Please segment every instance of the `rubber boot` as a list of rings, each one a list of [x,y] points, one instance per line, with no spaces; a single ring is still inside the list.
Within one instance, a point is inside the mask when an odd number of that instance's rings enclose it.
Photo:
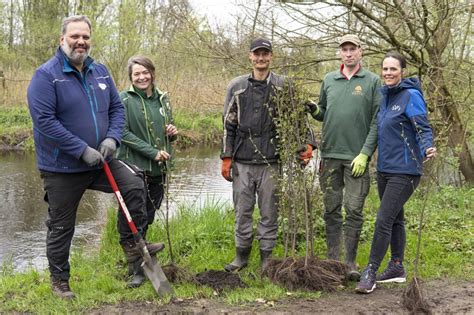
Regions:
[[[245,248],[240,247],[236,247],[236,256],[233,261],[229,264],[227,264],[224,268],[225,271],[230,272],[238,271],[244,268],[248,265],[248,259],[251,251],[251,247]]]
[[[271,257],[272,251],[270,250],[264,250],[260,249],[260,254],[261,268],[263,272],[268,266],[270,257]]]
[[[344,237],[345,253],[345,263],[349,266],[349,271],[346,277],[351,281],[359,281],[361,274],[357,269],[356,262],[356,258],[358,246],[360,232],[356,230],[352,229],[346,229]]]
[[[342,230],[340,226],[326,226],[326,234],[327,254],[327,258],[329,259],[336,260],[340,260],[340,252],[341,242]]]
[[[130,288],[134,288],[138,287],[142,285],[146,279],[145,275],[144,270],[141,266],[142,260],[140,259],[133,263],[129,263],[128,265],[129,273],[129,280],[127,283],[127,287]]]
[[[127,241],[121,243],[122,248],[124,252],[128,265],[128,275],[130,279],[127,283],[127,287],[134,288],[140,286],[146,280],[143,268],[141,266],[143,260],[140,248],[134,241]],[[151,256],[156,255],[156,253],[164,249],[164,244],[160,243],[146,243],[147,248]]]

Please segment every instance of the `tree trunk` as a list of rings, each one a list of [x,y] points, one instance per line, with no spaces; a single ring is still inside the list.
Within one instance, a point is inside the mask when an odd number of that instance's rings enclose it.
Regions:
[[[448,134],[448,145],[452,150],[455,157],[458,158],[459,164],[459,169],[463,175],[466,181],[470,185],[474,185],[474,166],[472,157],[467,140],[467,134],[460,117],[457,109],[449,92],[442,72],[437,69],[443,69],[436,66],[431,74],[431,79],[429,87],[429,91],[436,103],[434,107],[438,108],[444,121],[447,122]]]
[[[427,50],[430,62],[430,89],[433,97],[444,121],[448,123],[447,127],[448,133],[448,146],[452,149],[454,156],[459,160],[459,169],[465,178],[466,182],[470,185],[474,185],[474,168],[473,161],[467,141],[467,137],[466,128],[461,119],[456,105],[447,85],[444,77],[446,66],[443,62],[443,53],[448,46],[451,36],[453,22],[456,17],[456,11],[447,2],[436,0],[435,3],[438,10],[439,22],[436,29],[432,31],[432,44],[427,46]]]

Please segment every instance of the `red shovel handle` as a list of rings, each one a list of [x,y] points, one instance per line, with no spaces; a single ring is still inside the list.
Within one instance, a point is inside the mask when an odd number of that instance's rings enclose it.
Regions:
[[[108,180],[119,203],[121,209],[133,234],[137,236],[138,232],[137,229],[131,217],[127,207],[118,188],[118,187],[109,167],[108,163],[104,160],[104,170],[106,174]]]

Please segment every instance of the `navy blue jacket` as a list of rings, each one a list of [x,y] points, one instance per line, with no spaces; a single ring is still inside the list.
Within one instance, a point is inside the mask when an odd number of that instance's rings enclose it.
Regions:
[[[101,166],[89,167],[80,159],[87,146],[98,149],[100,143],[106,138],[113,138],[119,145],[124,124],[124,109],[113,81],[105,66],[94,62],[89,56],[84,63],[84,69],[82,74],[74,68],[70,64],[59,47],[55,56],[39,67],[36,71],[29,85],[27,95],[30,112],[33,121],[34,135],[37,162],[39,170],[61,173],[70,173],[81,172],[101,168]]]
[[[378,152],[377,171],[382,172],[399,174],[422,175],[422,166],[425,155],[428,148],[433,147],[433,138],[432,131],[427,118],[426,105],[422,93],[419,80],[415,78],[402,79],[400,84],[394,87],[383,86],[381,90],[383,98],[382,99],[377,119],[378,133]]]

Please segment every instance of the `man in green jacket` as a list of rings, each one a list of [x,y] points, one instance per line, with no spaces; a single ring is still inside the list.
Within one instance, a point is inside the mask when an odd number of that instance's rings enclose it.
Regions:
[[[379,77],[375,74],[363,68],[361,64],[362,53],[361,42],[358,36],[349,34],[342,37],[339,41],[339,53],[343,62],[339,70],[328,73],[325,77],[320,90],[319,104],[308,102],[304,107],[315,119],[323,122],[321,148],[320,183],[324,195],[327,253],[329,259],[339,260],[342,233],[344,229],[345,262],[350,268],[349,278],[356,282],[360,277],[356,264],[356,257],[359,238],[363,223],[363,206],[367,195],[369,191],[370,181],[367,164],[376,147],[377,140],[376,117],[380,100],[379,89],[381,85]],[[343,224],[342,203],[345,209],[345,221]]]

